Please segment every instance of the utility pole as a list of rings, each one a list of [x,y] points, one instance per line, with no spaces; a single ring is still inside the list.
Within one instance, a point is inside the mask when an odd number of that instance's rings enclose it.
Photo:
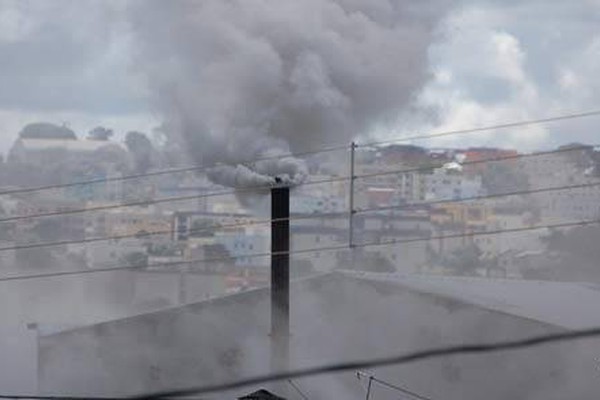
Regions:
[[[355,175],[355,155],[356,143],[352,141],[350,149],[350,163],[349,168],[350,172],[349,177],[349,246],[352,251],[354,244],[354,216],[355,212],[354,207],[354,187],[356,178]]]

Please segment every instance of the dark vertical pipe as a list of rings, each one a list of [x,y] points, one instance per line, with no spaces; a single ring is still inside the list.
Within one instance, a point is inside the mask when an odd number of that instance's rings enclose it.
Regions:
[[[272,370],[279,371],[288,369],[289,335],[289,269],[290,231],[289,227],[290,197],[288,187],[276,187],[271,189],[271,249],[272,253],[271,260],[271,321],[272,351]]]

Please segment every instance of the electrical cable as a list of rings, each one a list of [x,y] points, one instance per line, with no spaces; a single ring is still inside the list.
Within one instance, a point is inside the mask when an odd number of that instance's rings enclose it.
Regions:
[[[579,146],[567,147],[524,154],[518,154],[494,157],[478,160],[465,161],[459,164],[461,167],[482,164],[523,159],[531,157],[535,157],[558,154],[574,151],[585,150],[589,148],[589,146],[596,147],[597,145],[583,145]],[[396,170],[383,171],[365,174],[355,175],[353,179],[362,179],[381,176],[419,172],[425,172],[435,170],[443,167],[445,163],[436,165]]]
[[[352,211],[353,214],[371,213],[394,210],[411,209],[417,207],[429,207],[437,205],[482,201],[507,197],[545,193],[568,190],[596,187],[600,186],[600,181],[590,183],[562,186],[558,186],[516,191],[487,195],[467,197],[456,199],[438,200],[419,202],[406,203],[398,205],[367,208],[359,208]],[[172,229],[149,232],[141,232],[133,234],[129,234],[95,237],[80,239],[45,242],[33,243],[12,246],[0,247],[0,252],[67,245],[91,243],[132,238],[140,238],[177,233]],[[269,224],[275,222],[304,220],[348,216],[348,211],[342,212],[319,213],[304,215],[296,215],[288,218],[268,219],[206,227],[196,228],[190,229],[184,233],[189,234],[204,232],[211,232],[217,229],[230,229]]]
[[[316,150],[300,152],[295,153],[291,152],[274,156],[267,156],[239,162],[234,164],[215,163],[210,165],[194,166],[168,169],[139,174],[128,175],[120,177],[107,178],[103,178],[60,184],[56,184],[6,190],[0,192],[0,196],[49,190],[85,185],[131,180],[143,178],[177,173],[206,171],[221,165],[244,165],[262,161],[298,157],[336,151],[350,148],[349,144],[331,145],[331,146]],[[384,141],[362,143],[355,143],[355,147],[368,147],[417,140],[421,140],[470,133],[480,132],[499,129],[540,124],[559,121],[600,115],[600,109],[587,112],[577,113],[539,119],[529,120],[482,127],[410,136]]]
[[[455,199],[445,199],[420,202],[407,203],[398,205],[367,208],[358,208],[353,211],[355,214],[402,209],[410,209],[419,206],[429,207],[437,205],[448,204],[453,204],[467,202],[475,202],[515,196],[537,194],[568,190],[580,189],[596,187],[600,186],[600,181],[587,183],[562,186],[547,187],[534,189],[514,191],[494,194],[466,197]]]
[[[276,252],[271,252],[255,253],[244,255],[235,255],[158,263],[141,266],[119,266],[103,268],[80,270],[60,271],[36,274],[7,276],[0,277],[0,282],[14,281],[62,276],[85,274],[90,274],[111,271],[136,269],[147,270],[152,268],[182,265],[199,264],[229,261],[229,260],[259,258],[283,255],[305,254],[309,253],[335,251],[346,250],[358,248],[374,247],[391,245],[396,244],[405,244],[446,239],[465,238],[512,233],[518,233],[544,229],[555,229],[586,226],[600,224],[600,219],[593,219],[573,222],[559,223],[525,227],[474,232],[402,239],[396,239],[377,242],[358,243],[349,248],[347,244],[342,245]]]
[[[433,400],[430,398],[424,396],[412,391],[398,385],[392,384],[383,380],[379,379],[373,375],[365,373],[361,371],[357,371],[357,376],[359,380],[361,375],[367,377],[368,379],[381,385],[397,391],[399,392],[420,400]]]
[[[39,218],[57,216],[78,214],[92,212],[139,206],[146,206],[154,204],[168,203],[192,200],[238,194],[248,192],[256,192],[262,190],[269,190],[278,185],[262,185],[231,190],[211,192],[202,194],[186,196],[171,197],[145,200],[141,200],[130,202],[113,204],[84,208],[56,211],[26,215],[22,215],[0,218],[0,223],[11,222],[22,220]],[[332,178],[320,180],[310,181],[302,184],[303,186],[343,181],[349,179],[345,177],[341,178]]]
[[[288,379],[287,381],[294,390],[298,393],[300,397],[305,400],[309,400],[309,399],[298,386],[294,383],[292,379]]]
[[[252,377],[223,383],[190,388],[157,392],[128,397],[128,399],[152,399],[180,397],[229,390],[271,382],[354,370],[358,370],[393,365],[399,365],[443,357],[463,355],[473,355],[510,350],[519,350],[552,343],[569,342],[578,340],[595,338],[600,336],[600,327],[578,330],[529,337],[522,339],[489,343],[471,344],[434,348],[385,357],[341,363],[329,364],[290,371]],[[69,400],[120,400],[126,397],[58,396],[12,395],[2,394],[0,398],[5,399]]]
[[[216,167],[223,166],[245,165],[263,161],[298,157],[335,151],[340,150],[347,149],[348,145],[340,146],[334,147],[330,147],[318,150],[293,153],[287,153],[282,155],[261,157],[246,161],[240,162],[234,164],[216,163],[209,165],[184,167],[180,168],[173,168],[138,174],[127,175],[119,177],[102,178],[58,184],[45,185],[32,187],[4,190],[0,192],[0,196],[35,192],[73,187],[77,186],[124,181],[165,175],[189,172],[204,172]]]
[[[15,400],[70,400],[123,400],[127,397],[101,397],[87,396],[83,397],[77,396],[67,396],[69,395],[61,396],[53,396],[31,395],[6,395],[2,394],[4,395],[0,395],[0,399]]]
[[[423,135],[409,136],[401,138],[382,141],[376,141],[356,145],[362,147],[367,147],[378,146],[409,141],[429,139],[465,134],[501,129],[519,127],[573,119],[582,118],[600,115],[600,110],[593,110],[588,112],[577,113],[539,119],[527,120],[515,122],[494,125],[475,128],[461,129]]]
[[[325,366],[291,372],[252,378],[230,383],[173,392],[166,392],[138,398],[152,398],[168,396],[177,396],[229,389],[276,380],[308,376],[329,372],[340,372],[345,370],[405,363],[436,357],[460,354],[472,354],[529,347],[547,343],[586,338],[600,335],[600,328],[588,330],[535,337],[522,340],[480,345],[468,345],[436,349],[386,358]],[[385,144],[455,135],[522,126],[600,115],[600,110],[584,113],[574,114],[535,120],[517,122],[485,127],[436,133],[402,138],[392,141],[384,141],[360,144],[361,147],[378,146]],[[82,185],[139,178],[212,168],[219,164],[212,166],[203,166],[157,171],[150,173],[103,179],[1,191],[0,195],[24,193]],[[352,247],[376,246],[457,237],[487,235],[526,231],[547,228],[557,228],[598,224],[600,220],[583,221],[523,228],[434,237],[356,244]],[[226,193],[221,192],[192,196],[142,201],[77,210],[70,210],[52,213],[45,213],[32,216],[18,216],[0,219],[0,222],[14,221],[22,219],[61,215],[118,208],[187,200],[222,195]],[[0,398],[26,399],[96,399],[101,400],[112,399],[108,397],[32,396],[14,396],[0,395]],[[344,149],[347,145],[308,152],[283,155],[247,161],[250,163],[264,160],[294,157]],[[38,274],[38,276],[55,276],[95,272],[100,272],[100,268],[95,270],[54,272],[46,274]],[[210,259],[179,262],[164,263],[147,266],[143,268],[165,265],[179,265],[183,263],[192,263],[209,262]],[[272,252],[264,254],[228,257],[225,259],[271,256]],[[327,248],[282,252],[292,254],[327,250]],[[20,279],[30,279],[34,276],[2,277],[0,281]],[[104,271],[123,269],[123,267],[104,268]],[[239,193],[241,189],[227,192],[227,194]],[[328,182],[340,181],[345,179],[335,179]],[[343,246],[329,249],[347,248]],[[263,189],[271,189],[271,185]],[[358,213],[366,210],[357,210]],[[386,170],[386,174],[392,173]]]
[[[394,365],[400,365],[444,357],[464,355],[476,355],[511,350],[520,350],[554,343],[569,342],[600,337],[600,326],[588,329],[576,330],[529,337],[514,340],[474,344],[467,344],[434,348],[384,357],[322,365],[272,374],[260,375],[228,382],[189,388],[148,393],[127,397],[56,396],[16,395],[0,395],[2,399],[69,400],[121,400],[126,398],[132,400],[174,398],[223,391],[272,382],[328,374],[359,370]]]
[[[384,357],[340,363],[329,364],[283,372],[256,376],[223,383],[173,390],[142,394],[130,399],[153,399],[170,398],[236,389],[248,386],[289,379],[301,378],[318,375],[360,370],[393,365],[399,365],[443,357],[462,355],[475,355],[510,350],[519,350],[552,343],[569,342],[577,340],[595,338],[600,336],[600,326],[590,329],[576,330],[529,337],[521,339],[488,343],[470,344],[434,348]]]
[[[365,400],[369,400],[370,399],[370,395],[371,393],[373,380],[371,376],[368,381],[367,389],[366,393]]]
[[[87,396],[75,396],[67,395],[63,396],[57,395],[16,395],[0,394],[0,399],[13,400],[126,400],[130,397],[109,397]],[[207,398],[189,397],[189,396],[184,399],[187,400],[210,400]]]
[[[12,222],[16,221],[56,216],[69,215],[139,206],[145,206],[156,204],[195,200],[206,198],[224,196],[271,189],[277,185],[260,185],[230,190],[218,191],[194,195],[162,198],[160,199],[144,200],[91,207],[57,211],[26,215],[22,215],[0,218],[0,223]],[[314,185],[339,182],[388,175],[424,171],[429,171],[442,166],[428,166],[426,167],[386,171],[361,175],[356,175],[352,178],[348,176],[337,177],[311,181],[303,183],[302,186]],[[527,154],[522,154],[469,161],[462,164],[467,165],[485,164],[491,162],[496,162],[562,153],[568,151],[573,151],[586,148],[586,146],[580,146],[580,147],[566,148]]]

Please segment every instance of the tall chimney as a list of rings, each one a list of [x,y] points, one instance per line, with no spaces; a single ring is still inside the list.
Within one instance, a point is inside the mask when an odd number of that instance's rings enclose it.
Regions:
[[[289,220],[290,208],[290,192],[289,187],[273,187],[271,191],[271,293],[271,338],[272,342],[271,353],[271,367],[273,371],[282,371],[289,369],[289,276],[290,224]]]

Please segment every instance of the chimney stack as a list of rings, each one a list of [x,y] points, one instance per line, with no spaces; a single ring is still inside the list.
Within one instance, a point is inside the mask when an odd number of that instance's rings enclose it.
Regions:
[[[271,189],[271,299],[271,338],[272,342],[271,353],[271,367],[274,373],[289,369],[289,337],[290,333],[289,322],[289,277],[290,223],[289,219],[290,211],[290,191],[289,187],[278,186]]]

